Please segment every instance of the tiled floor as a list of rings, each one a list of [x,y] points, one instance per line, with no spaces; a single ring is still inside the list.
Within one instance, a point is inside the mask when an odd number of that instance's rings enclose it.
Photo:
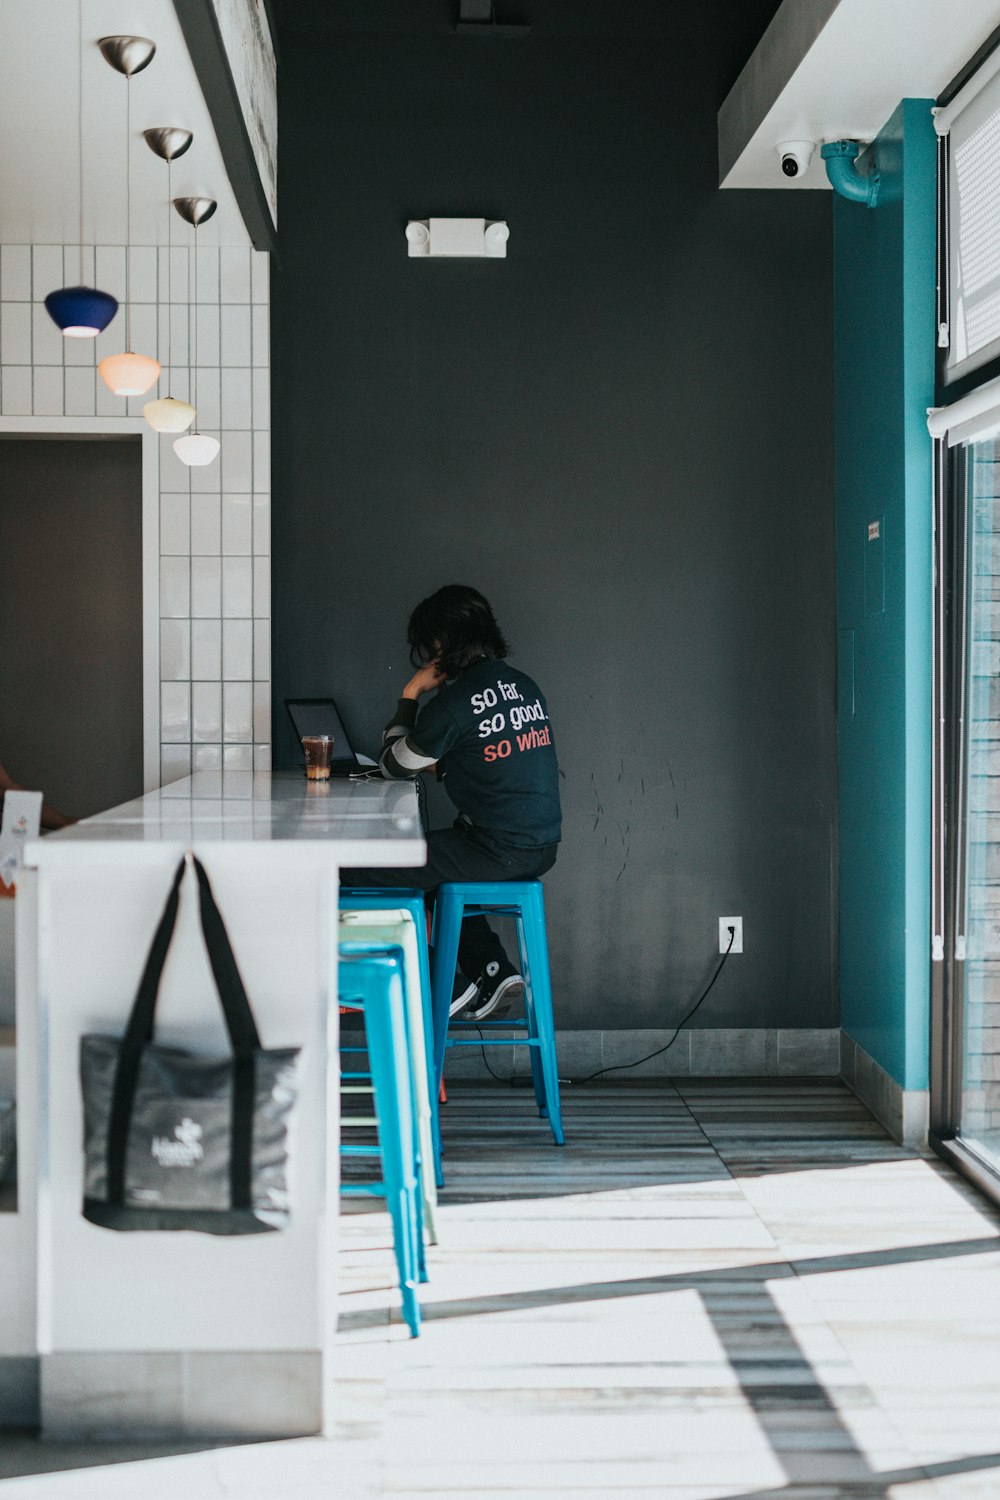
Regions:
[[[896,1147],[843,1087],[830,1082],[596,1084],[565,1092],[566,1149],[557,1150],[524,1089],[455,1087],[446,1115],[448,1187],[443,1199],[441,1247],[432,1252],[424,1334],[411,1342],[397,1319],[385,1216],[358,1212],[345,1222],[339,1431],[332,1442],[308,1439],[142,1459],[122,1450],[81,1454],[8,1438],[0,1462],[0,1483],[0,1500],[115,1500],[121,1496],[298,1500],[427,1500],[432,1497],[502,1500],[727,1500],[1000,1500],[1000,1217],[945,1166]]]

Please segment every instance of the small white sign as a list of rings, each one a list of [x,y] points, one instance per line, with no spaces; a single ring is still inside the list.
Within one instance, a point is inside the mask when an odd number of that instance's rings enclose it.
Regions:
[[[43,798],[41,792],[16,790],[4,793],[2,823],[0,827],[0,881],[9,888],[14,882],[17,870],[23,865],[23,854],[26,841],[39,837],[41,812]]]
[[[872,541],[880,539],[880,520],[875,520],[868,523],[868,540]]]

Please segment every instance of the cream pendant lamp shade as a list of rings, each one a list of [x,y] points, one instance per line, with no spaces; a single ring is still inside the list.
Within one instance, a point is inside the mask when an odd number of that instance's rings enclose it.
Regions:
[[[104,357],[98,365],[98,370],[107,387],[116,395],[123,397],[143,395],[157,382],[160,372],[160,363],[154,358],[129,352]]]
[[[188,403],[169,396],[146,403],[143,408],[144,418],[155,431],[163,433],[182,433],[191,425],[196,415],[195,408]]]
[[[146,37],[116,35],[103,37],[98,44],[102,54],[111,67],[125,76],[127,85],[126,124],[126,216],[125,279],[126,352],[102,358],[97,368],[102,378],[113,394],[124,397],[144,395],[156,382],[160,374],[160,364],[155,358],[131,352],[129,277],[131,250],[131,78],[151,63],[156,50],[155,43]]]
[[[204,466],[212,462],[220,451],[220,442],[212,436],[194,431],[175,440],[173,448],[179,459],[188,466]]]

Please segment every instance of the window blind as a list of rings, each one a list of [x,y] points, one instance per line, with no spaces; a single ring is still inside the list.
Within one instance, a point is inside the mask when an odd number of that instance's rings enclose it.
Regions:
[[[1000,50],[993,53],[946,109],[937,112],[935,124],[939,134],[948,136],[949,269],[950,274],[947,379],[955,380],[1000,355]]]
[[[1000,377],[981,385],[950,405],[929,409],[927,419],[929,432],[934,439],[945,441],[949,447],[979,441],[1000,431]]]

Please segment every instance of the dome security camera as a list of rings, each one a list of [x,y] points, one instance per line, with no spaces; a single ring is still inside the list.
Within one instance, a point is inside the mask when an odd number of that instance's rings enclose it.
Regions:
[[[808,169],[815,149],[815,142],[810,140],[791,140],[778,143],[775,149],[779,160],[781,172],[785,177],[794,178],[804,175]]]

